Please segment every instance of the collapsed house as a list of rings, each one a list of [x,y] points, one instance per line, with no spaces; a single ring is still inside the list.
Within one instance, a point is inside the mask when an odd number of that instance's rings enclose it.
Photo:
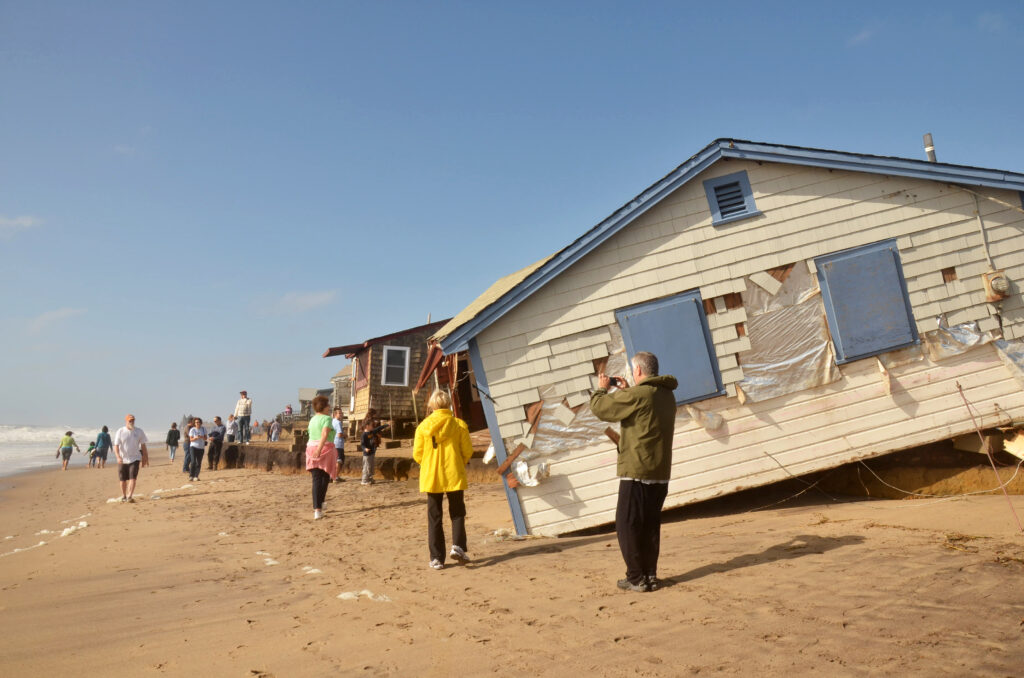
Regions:
[[[629,376],[628,357],[643,349],[657,354],[662,372],[679,378],[673,464],[666,509],[974,431],[971,408],[980,425],[990,427],[1024,418],[1024,306],[1017,281],[1024,278],[1024,174],[907,159],[724,139],[713,142],[562,250],[499,281],[433,335],[446,355],[468,350],[497,458],[502,464],[511,513],[519,533],[556,534],[613,522],[618,483],[615,474],[617,426],[596,420],[587,403],[598,372]]]

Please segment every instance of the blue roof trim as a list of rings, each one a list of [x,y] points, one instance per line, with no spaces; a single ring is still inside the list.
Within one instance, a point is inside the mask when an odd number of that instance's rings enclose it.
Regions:
[[[1019,191],[1024,191],[1024,174],[1004,171],[907,159],[792,146],[767,144],[733,139],[717,139],[667,175],[652,185],[558,253],[522,282],[441,341],[442,350],[447,354],[466,349],[468,342],[584,256],[656,205],[665,197],[722,158],[730,158],[801,165],[914,178]]]

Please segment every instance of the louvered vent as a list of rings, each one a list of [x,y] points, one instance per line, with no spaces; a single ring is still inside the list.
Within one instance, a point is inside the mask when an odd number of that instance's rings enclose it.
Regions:
[[[746,212],[746,205],[741,186],[738,181],[724,184],[714,187],[715,200],[718,206],[721,218],[726,218]]]

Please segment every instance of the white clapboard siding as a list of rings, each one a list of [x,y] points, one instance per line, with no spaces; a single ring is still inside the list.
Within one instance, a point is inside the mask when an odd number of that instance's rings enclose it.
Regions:
[[[590,387],[594,360],[622,348],[620,337],[611,335],[616,309],[695,289],[722,308],[722,295],[745,291],[745,276],[778,266],[804,262],[812,268],[814,257],[886,239],[897,239],[918,331],[935,329],[935,316],[945,314],[950,323],[977,321],[990,330],[1001,326],[1007,339],[1024,336],[1024,300],[1019,293],[1003,302],[999,320],[985,300],[980,275],[990,269],[975,215],[974,195],[945,183],[801,166],[733,161],[719,164],[674,192],[483,331],[477,339],[504,440],[509,443],[526,431],[524,404],[534,402],[539,391],[562,397]],[[781,406],[770,401],[745,407],[729,396],[701,404],[730,407],[730,427],[750,427],[750,442],[744,428],[732,428],[727,440],[702,431],[682,432],[694,464],[708,458],[707,465],[692,468],[696,488],[680,493],[673,484],[671,496],[714,496],[739,478],[778,479],[781,469],[757,447],[768,444],[802,470],[835,463],[845,453],[832,443],[818,443],[824,431],[837,440],[870,436],[874,431],[903,436],[906,423],[897,416],[891,429],[863,424],[863,417],[879,416],[872,406],[908,395],[866,397],[880,385],[872,360],[843,366],[844,380],[807,399],[805,421],[787,419],[805,393]],[[579,459],[556,459],[554,465],[574,464],[565,484],[554,478],[520,492],[530,528],[558,530],[608,514],[599,497],[575,509],[564,497],[605,493],[608,482],[602,460],[611,443],[580,451]],[[1019,284],[1024,283],[1024,213],[982,198],[979,202],[993,264]],[[761,216],[721,226],[712,225],[702,180],[741,170],[747,171]],[[750,347],[749,338],[737,336],[736,325],[746,320],[745,310],[738,308],[707,317],[727,390],[734,395],[744,351]],[[919,403],[935,401],[936,413],[918,403],[919,419],[941,429],[951,412],[934,392],[937,383],[907,387]],[[788,424],[790,440],[762,441],[756,411]],[[962,383],[984,390],[1005,379],[993,364],[978,376],[963,374]],[[842,412],[813,414],[815,401],[842,408]],[[1020,198],[1008,191],[990,193],[1014,205]],[[941,270],[953,267],[958,280],[945,282]],[[854,378],[863,363],[868,364],[862,385]],[[545,504],[545,487],[561,504]],[[857,443],[857,449],[874,449],[870,441]]]
[[[993,426],[1009,417],[1024,418],[1024,394],[989,344],[937,364],[926,361],[892,371],[894,383],[892,396],[886,393],[873,358],[843,366],[844,379],[836,384],[809,390],[779,404],[770,400],[745,408],[724,398],[716,399],[727,422],[719,431],[706,431],[693,422],[677,422],[672,477],[666,508],[679,506],[736,490],[756,486],[917,445],[970,433],[974,427],[955,384],[960,382],[971,405],[981,414],[981,426]],[[610,441],[551,459],[551,477],[535,488],[520,488],[519,494],[531,533],[554,534],[605,523],[613,512],[617,494],[614,445]],[[996,403],[1004,413],[997,417]]]

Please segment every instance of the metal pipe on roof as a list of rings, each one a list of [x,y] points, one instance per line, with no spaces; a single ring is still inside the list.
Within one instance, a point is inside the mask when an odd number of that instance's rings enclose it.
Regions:
[[[937,162],[933,140],[931,133],[926,133],[923,138],[924,142],[924,148],[929,162]]]

